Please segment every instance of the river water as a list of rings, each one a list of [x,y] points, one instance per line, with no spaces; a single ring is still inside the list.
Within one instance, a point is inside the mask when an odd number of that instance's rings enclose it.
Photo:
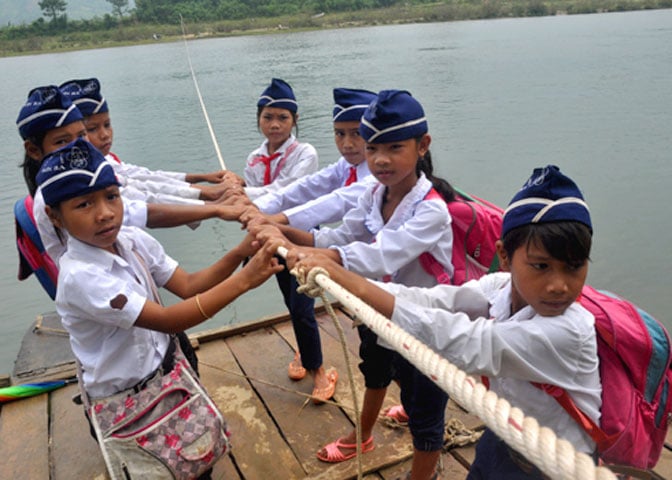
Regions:
[[[293,86],[299,103],[299,137],[317,147],[323,167],[338,158],[331,131],[332,87],[341,86],[374,90],[397,88],[410,90],[426,109],[436,170],[460,188],[504,205],[537,165],[556,164],[580,185],[591,208],[595,232],[589,283],[627,296],[672,328],[670,317],[672,275],[667,254],[672,244],[672,213],[666,197],[672,183],[672,10],[654,11],[375,27],[191,41],[188,47],[203,98],[228,169],[241,173],[247,154],[263,140],[255,124],[256,98],[273,76],[283,78]],[[4,217],[0,224],[0,282],[1,300],[0,373],[10,373],[23,335],[37,314],[53,310],[53,304],[34,278],[18,283],[12,206],[26,191],[18,165],[22,159],[22,145],[15,126],[15,118],[30,88],[76,78],[99,77],[110,106],[115,132],[114,151],[127,162],[158,168],[195,172],[216,170],[218,163],[190,74],[184,42],[0,59],[0,153],[1,207]],[[237,224],[209,220],[193,231],[186,227],[151,231],[187,270],[195,270],[214,261],[243,236]],[[274,280],[240,298],[200,329],[244,321],[285,310]]]

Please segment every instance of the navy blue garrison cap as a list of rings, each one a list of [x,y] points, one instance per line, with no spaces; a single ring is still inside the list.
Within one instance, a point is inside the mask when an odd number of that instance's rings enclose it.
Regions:
[[[420,137],[428,131],[428,126],[424,111],[421,105],[409,92],[401,90],[382,90],[365,111],[359,128],[360,134],[368,143],[386,143]]]
[[[79,80],[71,80],[60,85],[59,87],[63,95],[69,98],[79,109],[83,116],[87,117],[92,115],[109,111],[107,103],[100,90],[100,82],[94,78]]]
[[[54,85],[36,87],[30,91],[26,102],[20,110],[16,123],[21,136],[24,140],[44,135],[47,131],[65,126],[76,121],[81,121],[83,118],[81,113],[68,97],[64,96],[58,87]]]
[[[366,90],[343,88],[334,88],[333,94],[335,105],[333,111],[333,122],[346,122],[355,121],[359,122],[365,110],[376,97],[376,93]]]
[[[105,188],[112,185],[119,185],[112,166],[106,161],[104,157],[92,144],[81,138],[46,156],[37,175],[37,182],[41,190],[46,204],[50,206],[56,206],[63,201]]]
[[[273,78],[270,85],[263,91],[257,103],[257,107],[273,107],[286,109],[295,112],[298,110],[298,105],[291,86],[281,79]]]
[[[568,177],[561,173],[558,167],[554,165],[549,165],[543,168],[536,168],[518,193],[514,196],[505,212],[503,221],[502,236],[517,227],[535,223],[545,223],[565,221],[576,221],[584,224],[592,230],[592,226],[589,209],[578,186]]]

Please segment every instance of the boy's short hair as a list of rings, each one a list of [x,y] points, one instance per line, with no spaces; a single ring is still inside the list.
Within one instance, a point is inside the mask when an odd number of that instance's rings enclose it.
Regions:
[[[509,258],[513,257],[514,253],[518,248],[532,244],[541,246],[554,258],[570,265],[579,266],[589,260],[592,243],[592,231],[585,224],[575,221],[566,221],[562,222],[538,223],[529,223],[508,231],[502,238],[503,246]]]

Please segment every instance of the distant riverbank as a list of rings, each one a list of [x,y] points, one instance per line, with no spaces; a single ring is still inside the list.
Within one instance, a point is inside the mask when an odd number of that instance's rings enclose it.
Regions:
[[[437,22],[466,20],[596,13],[672,8],[672,0],[512,0],[506,1],[477,0],[458,3],[438,2],[431,4],[389,7],[385,9],[367,10],[328,14],[298,15],[265,18],[261,17],[217,22],[190,23],[186,25],[189,38],[215,37],[258,34],[392,24]],[[130,23],[112,28],[93,31],[80,31],[74,28],[55,35],[25,37],[17,33],[20,29],[0,28],[0,57],[69,51],[161,42],[170,42],[182,39],[181,25],[163,25]]]

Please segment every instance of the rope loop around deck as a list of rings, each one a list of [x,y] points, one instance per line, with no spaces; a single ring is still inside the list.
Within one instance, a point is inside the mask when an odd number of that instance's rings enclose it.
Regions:
[[[557,437],[553,431],[546,427],[540,427],[536,419],[527,416],[518,408],[512,407],[506,399],[500,398],[493,392],[486,389],[484,385],[432,350],[331,279],[323,269],[316,268],[308,272],[292,272],[296,276],[303,292],[316,296],[324,290],[337,299],[360,320],[406,359],[443,389],[460,405],[483,420],[485,424],[510,446],[523,455],[553,480],[617,480],[616,475],[607,468],[595,466],[591,457],[581,452],[577,452],[571,443]],[[278,253],[286,257],[286,250],[281,248]]]

